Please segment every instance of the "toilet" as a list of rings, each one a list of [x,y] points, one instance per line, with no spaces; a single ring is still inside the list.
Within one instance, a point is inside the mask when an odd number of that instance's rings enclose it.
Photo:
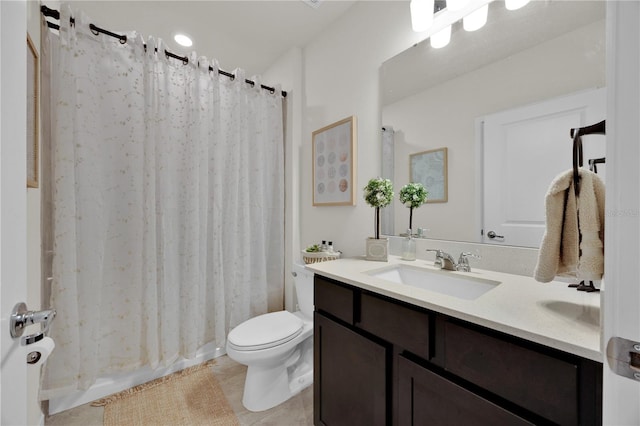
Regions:
[[[295,312],[283,311],[268,313],[247,320],[230,331],[227,338],[226,351],[228,356],[235,361],[248,366],[242,402],[245,408],[254,412],[267,410],[281,404],[313,383],[313,274],[302,265],[294,264],[293,272],[299,310]]]

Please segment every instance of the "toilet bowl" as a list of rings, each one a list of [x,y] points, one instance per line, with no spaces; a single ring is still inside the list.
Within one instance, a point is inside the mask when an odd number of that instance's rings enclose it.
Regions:
[[[313,274],[302,265],[293,265],[293,272],[299,310],[293,313],[286,311],[268,313],[249,319],[231,330],[227,338],[226,351],[229,358],[248,366],[242,403],[250,411],[263,411],[274,407],[287,400],[313,383]]]

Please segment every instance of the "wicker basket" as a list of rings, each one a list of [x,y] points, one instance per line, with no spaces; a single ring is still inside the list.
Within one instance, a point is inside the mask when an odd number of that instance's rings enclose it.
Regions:
[[[304,250],[302,250],[302,254],[303,260],[306,264],[310,264],[327,261],[335,260],[340,257],[340,252],[327,253],[329,252],[307,252]]]

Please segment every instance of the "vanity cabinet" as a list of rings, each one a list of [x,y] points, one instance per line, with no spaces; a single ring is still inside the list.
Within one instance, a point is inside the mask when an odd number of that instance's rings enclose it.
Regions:
[[[314,316],[314,342],[315,346],[314,361],[317,373],[313,380],[322,385],[314,389],[314,415],[316,424],[337,425],[387,425],[387,386],[386,367],[390,351],[387,347],[363,336],[347,327],[316,312]]]
[[[601,424],[602,364],[374,293],[316,274],[314,293],[314,421],[316,425],[519,425],[536,424],[591,425]]]
[[[315,281],[314,303],[325,308],[314,313],[314,384],[314,423],[320,425],[384,425],[389,423],[387,366],[391,358],[391,346],[383,341],[363,335],[353,328],[355,290],[338,284],[319,279]]]
[[[397,425],[448,425],[452,426],[465,425],[487,426],[506,425],[530,425],[533,424],[463,387],[401,355],[398,358],[398,418]]]

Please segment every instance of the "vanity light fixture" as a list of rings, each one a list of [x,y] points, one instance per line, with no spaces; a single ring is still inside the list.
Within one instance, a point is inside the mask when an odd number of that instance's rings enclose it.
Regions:
[[[451,26],[462,19],[464,31],[475,31],[483,27],[487,23],[489,4],[495,0],[411,0],[410,6],[413,31],[424,32],[426,38],[431,38],[430,42],[432,47],[439,48],[446,46],[449,42],[451,37]],[[505,5],[508,10],[516,10],[528,4],[531,0],[505,0]]]
[[[174,40],[180,45],[186,47],[191,47],[193,43],[191,38],[187,35],[183,33],[176,33],[174,36]]]
[[[431,47],[438,49],[444,47],[449,44],[451,37],[451,24],[430,36],[430,43]]]
[[[486,5],[480,7],[463,18],[463,28],[467,31],[475,31],[481,28],[485,25],[487,21],[488,11],[488,4],[484,4]]]
[[[412,26],[413,31],[418,32],[426,31],[433,24],[434,0],[411,0],[410,7]]]
[[[505,8],[508,10],[516,10],[521,8],[528,4],[530,0],[505,0]]]
[[[461,10],[465,8],[469,2],[469,0],[446,0],[446,8],[450,11],[452,12]]]

